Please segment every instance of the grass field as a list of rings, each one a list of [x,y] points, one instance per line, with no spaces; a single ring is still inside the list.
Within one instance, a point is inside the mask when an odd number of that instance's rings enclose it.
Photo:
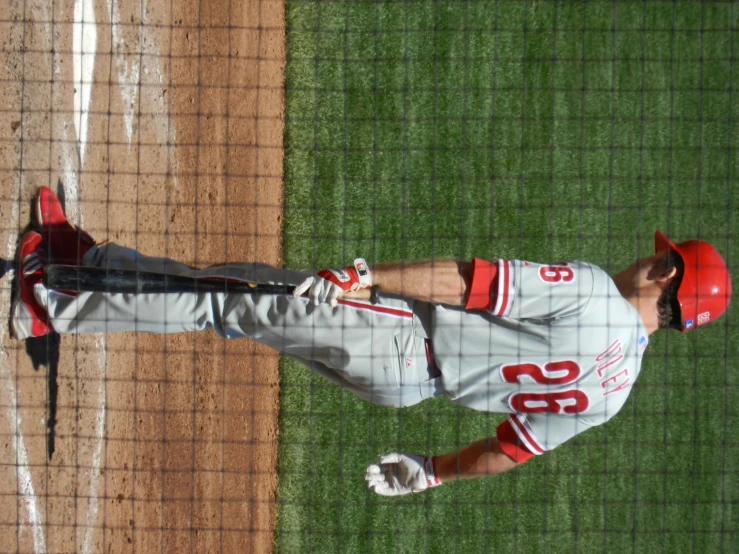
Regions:
[[[656,228],[679,240],[697,237],[713,242],[731,265],[739,254],[734,211],[739,193],[739,2],[528,2],[518,1],[388,2],[287,0],[288,44],[284,255],[286,266],[308,268],[342,265],[359,255],[375,261],[484,257],[555,261],[584,258],[612,273],[651,251]],[[395,450],[438,455],[493,434],[503,415],[478,413],[440,398],[403,411],[372,407],[288,361],[282,367],[277,551],[282,552],[671,552],[731,552],[739,548],[739,416],[738,338],[735,305],[721,321],[692,334],[660,333],[652,338],[639,381],[626,405],[612,421],[503,476],[443,486],[414,496],[387,500],[366,491],[363,470],[379,454]]]

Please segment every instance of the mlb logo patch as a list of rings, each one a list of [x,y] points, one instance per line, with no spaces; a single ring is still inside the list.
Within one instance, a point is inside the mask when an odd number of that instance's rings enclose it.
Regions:
[[[334,274],[341,283],[343,283],[347,282],[351,280],[349,275],[342,269],[332,269],[328,271],[330,271]]]
[[[641,352],[645,350],[648,344],[647,337],[645,336],[641,336],[638,342],[639,350]]]
[[[691,319],[690,319],[685,322],[685,328],[687,329],[691,329],[693,326],[694,325],[694,321]]]

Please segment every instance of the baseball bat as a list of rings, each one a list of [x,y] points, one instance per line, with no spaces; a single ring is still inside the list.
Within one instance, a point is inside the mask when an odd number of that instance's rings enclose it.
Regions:
[[[77,292],[102,292],[132,294],[161,293],[221,292],[292,295],[295,287],[288,285],[282,285],[255,283],[219,278],[201,278],[132,270],[51,264],[44,268],[43,279],[44,285],[50,290]],[[359,299],[376,301],[378,291],[374,288],[342,293],[341,298]]]

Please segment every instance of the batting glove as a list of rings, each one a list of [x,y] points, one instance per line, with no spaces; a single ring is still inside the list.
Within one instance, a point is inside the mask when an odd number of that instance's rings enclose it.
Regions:
[[[365,477],[370,489],[382,496],[397,496],[420,492],[443,483],[434,475],[434,464],[433,457],[423,457],[411,454],[393,453],[378,457],[379,464],[369,465]]]
[[[311,302],[316,305],[327,301],[332,307],[336,307],[340,295],[345,292],[368,288],[372,286],[372,278],[371,273],[364,259],[358,258],[354,260],[354,265],[341,269],[328,269],[319,271],[316,275],[308,278],[294,288],[293,297],[300,297],[307,291]]]

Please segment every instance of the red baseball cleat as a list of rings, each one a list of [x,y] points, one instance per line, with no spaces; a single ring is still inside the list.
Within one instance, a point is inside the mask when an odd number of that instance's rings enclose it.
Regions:
[[[48,323],[48,314],[38,303],[34,297],[33,290],[34,285],[41,282],[43,269],[46,263],[42,236],[38,232],[30,231],[23,235],[19,244],[16,271],[16,288],[11,310],[10,328],[12,336],[18,339],[48,335],[53,330]]]
[[[36,219],[44,240],[48,244],[50,256],[54,263],[73,265],[79,264],[81,258],[95,243],[94,239],[86,232],[70,224],[67,220],[59,200],[52,190],[47,187],[41,187],[36,204]]]

